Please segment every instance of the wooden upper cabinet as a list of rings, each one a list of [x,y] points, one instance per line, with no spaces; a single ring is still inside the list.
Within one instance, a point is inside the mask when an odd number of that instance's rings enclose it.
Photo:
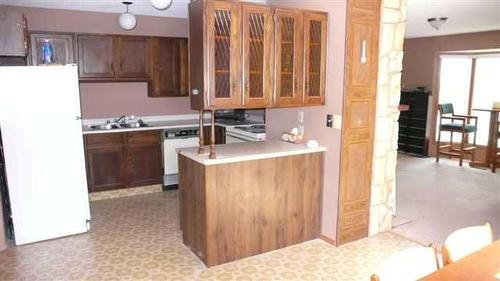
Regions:
[[[190,90],[191,110],[207,110],[231,108],[259,108],[319,105],[325,103],[326,62],[327,46],[327,13],[312,12],[295,9],[283,9],[262,5],[245,3],[241,1],[197,0],[189,3],[189,36]]]
[[[152,84],[149,92],[149,96],[154,97],[166,97],[187,96],[188,75],[187,73],[188,69],[187,42],[187,38],[163,38],[160,37],[152,39],[152,59],[153,63],[152,72]]]
[[[301,105],[303,100],[303,24],[303,15],[302,11],[277,9],[275,11],[275,74],[275,89],[274,106],[294,106]]]
[[[80,78],[114,78],[115,74],[113,59],[113,37],[106,35],[77,35],[78,53],[78,60],[79,74]]]
[[[243,42],[242,46],[243,70],[243,105],[246,107],[266,107],[270,105],[272,90],[272,69],[273,63],[272,56],[273,54],[272,49],[273,45],[272,36],[274,30],[271,9],[270,7],[248,5],[244,4],[242,8],[242,24]]]
[[[207,5],[207,21],[208,69],[209,84],[208,105],[209,108],[230,108],[241,107],[242,103],[241,90],[241,75],[240,58],[241,42],[240,31],[241,27],[240,14],[240,10],[241,4],[234,2],[210,1]]]
[[[47,63],[44,59],[42,50],[44,42],[48,41],[52,47],[53,51],[52,61],[50,64],[60,65],[71,64],[75,63],[74,46],[74,34],[70,33],[62,33],[40,32],[33,32],[30,34],[31,50],[31,65],[46,65]]]
[[[150,75],[151,60],[150,56],[151,52],[151,38],[147,37],[123,36],[115,36],[116,44],[115,58],[117,63],[116,66],[117,67],[116,74],[118,78],[127,78],[148,79]]]
[[[20,13],[12,12],[0,11],[0,56],[18,56],[22,57],[26,56],[27,52],[27,29],[26,18]]]
[[[304,15],[304,104],[306,105],[325,104],[325,91],[326,69],[327,37],[327,14],[323,13],[319,13],[305,12]]]

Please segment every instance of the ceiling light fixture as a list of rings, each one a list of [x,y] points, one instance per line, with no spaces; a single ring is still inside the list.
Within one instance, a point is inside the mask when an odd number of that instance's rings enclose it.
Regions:
[[[126,12],[120,15],[119,18],[119,26],[126,30],[130,30],[134,29],[137,23],[136,16],[128,12],[128,6],[134,3],[127,1],[125,1],[121,3],[125,5],[126,5]]]
[[[434,17],[432,18],[428,18],[427,20],[432,27],[437,30],[448,20],[448,17]]]
[[[173,1],[174,0],[151,0],[153,7],[159,10],[165,10],[169,8],[172,5]]]

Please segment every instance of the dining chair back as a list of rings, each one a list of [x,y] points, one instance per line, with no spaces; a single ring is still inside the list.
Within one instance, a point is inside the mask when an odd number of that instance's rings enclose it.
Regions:
[[[419,246],[411,247],[394,254],[383,260],[376,271],[376,273],[371,276],[371,281],[414,281],[426,276],[439,269],[436,249],[431,245],[427,247]]]
[[[453,104],[450,103],[438,104],[439,114],[439,118],[437,126],[438,134],[438,138],[436,144],[436,162],[439,162],[440,155],[445,155],[449,157],[455,157],[459,158],[459,165],[462,166],[463,160],[465,158],[465,154],[471,154],[471,162],[474,162],[476,146],[476,136],[478,117],[470,115],[463,115],[455,114]],[[441,145],[441,136],[442,132],[450,132],[449,144]],[[453,139],[454,133],[458,133],[461,137],[461,141],[459,145],[453,144]],[[473,140],[472,144],[468,144],[468,139],[469,134],[473,134]],[[475,121],[473,125],[471,121]]]
[[[467,227],[457,230],[450,234],[445,241],[442,251],[443,259],[443,263],[445,266],[458,260],[472,253],[477,251],[493,242],[492,230],[490,224],[486,223],[485,225]]]

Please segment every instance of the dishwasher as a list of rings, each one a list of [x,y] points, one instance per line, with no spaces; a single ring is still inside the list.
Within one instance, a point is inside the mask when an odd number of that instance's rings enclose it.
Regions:
[[[178,186],[178,162],[177,149],[181,148],[194,147],[198,146],[199,142],[199,131],[198,127],[190,127],[188,128],[184,128],[168,129],[164,130],[163,135],[164,176],[164,181],[163,185],[165,190],[176,189]]]

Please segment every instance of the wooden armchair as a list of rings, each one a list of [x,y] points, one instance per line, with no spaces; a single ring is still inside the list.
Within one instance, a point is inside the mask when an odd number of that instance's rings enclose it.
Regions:
[[[459,157],[459,165],[462,166],[463,160],[466,153],[471,155],[471,161],[474,161],[476,146],[477,116],[467,115],[459,115],[454,113],[453,104],[448,103],[439,105],[439,113],[440,117],[438,127],[438,138],[436,146],[436,162],[438,162],[441,154],[451,157]],[[453,147],[453,133],[457,133],[461,134],[461,142],[459,148],[457,149]],[[441,145],[441,132],[446,131],[450,132],[450,139],[448,144]],[[466,147],[467,140],[467,136],[472,133],[474,134],[473,144]],[[443,120],[452,121],[447,123],[443,123]],[[470,124],[470,120],[474,120],[474,124]]]

